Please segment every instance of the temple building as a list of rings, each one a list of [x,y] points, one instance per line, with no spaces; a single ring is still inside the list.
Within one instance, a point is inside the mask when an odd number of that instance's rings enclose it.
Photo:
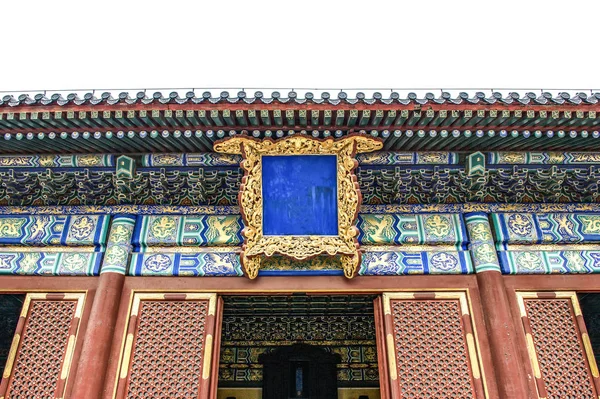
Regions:
[[[600,196],[600,93],[497,93],[402,95],[395,93],[264,93],[190,92],[186,94],[136,93],[5,95],[0,106],[0,399],[427,399],[600,398]]]

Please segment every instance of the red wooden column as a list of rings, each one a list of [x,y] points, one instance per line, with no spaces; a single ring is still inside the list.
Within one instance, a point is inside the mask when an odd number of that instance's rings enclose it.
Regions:
[[[95,399],[100,398],[104,387],[104,383],[109,357],[128,260],[131,252],[131,240],[135,223],[135,216],[127,215],[116,215],[111,225],[106,252],[104,256],[98,285],[91,310],[87,329],[78,365],[77,372],[71,397],[75,399]]]
[[[478,212],[464,215],[471,244],[470,250],[477,277],[481,300],[488,336],[491,354],[499,392],[500,398],[526,398],[530,396],[527,386],[526,375],[523,371],[523,362],[517,350],[516,339],[516,331],[510,311],[508,297],[506,292],[487,214]]]

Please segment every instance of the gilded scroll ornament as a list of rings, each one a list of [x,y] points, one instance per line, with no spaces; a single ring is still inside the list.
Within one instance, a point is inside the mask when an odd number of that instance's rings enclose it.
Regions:
[[[255,278],[260,270],[261,256],[282,255],[301,260],[323,254],[332,255],[341,255],[344,272],[347,277],[353,277],[360,262],[357,239],[358,231],[354,225],[361,201],[361,197],[354,171],[358,163],[355,158],[355,154],[382,149],[382,142],[369,137],[359,136],[350,136],[337,140],[332,139],[320,140],[304,136],[292,136],[276,141],[268,139],[262,140],[245,137],[235,137],[216,143],[214,148],[217,153],[240,154],[244,157],[241,165],[245,172],[239,195],[239,202],[246,226],[242,233],[245,239],[242,260],[246,272],[250,278]],[[263,235],[262,155],[337,155],[337,188],[338,234],[330,236],[318,235],[301,236],[285,235]]]

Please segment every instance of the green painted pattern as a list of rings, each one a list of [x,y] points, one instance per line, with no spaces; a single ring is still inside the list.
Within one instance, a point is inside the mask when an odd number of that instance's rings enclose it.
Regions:
[[[492,232],[487,214],[481,213],[472,213],[465,215],[465,219],[470,239],[470,251],[476,273],[488,271],[494,271],[501,272],[500,265],[494,244]]]
[[[42,276],[46,275],[76,276],[90,276],[97,275],[100,267],[100,262],[102,258],[102,254],[97,252],[0,252],[0,275],[37,275]]]
[[[242,241],[241,232],[243,226],[240,215],[201,215],[193,216],[171,215],[161,215],[159,216],[145,216],[138,219],[137,231],[134,237],[134,244],[142,253],[146,247],[155,246],[230,246],[241,245]]]
[[[364,245],[452,245],[458,250],[463,249],[467,240],[463,222],[460,214],[437,214],[360,214],[357,221],[357,226],[360,232],[358,238],[359,242]]]
[[[125,274],[132,249],[131,240],[133,233],[135,222],[135,217],[128,215],[118,215],[113,220],[108,240],[107,248],[102,265],[101,273],[112,273]]]

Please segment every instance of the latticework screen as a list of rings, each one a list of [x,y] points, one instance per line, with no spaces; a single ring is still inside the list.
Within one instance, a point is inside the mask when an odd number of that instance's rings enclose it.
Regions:
[[[210,380],[215,322],[215,310],[216,296],[208,294],[135,294],[130,316],[118,385],[117,397],[132,399],[169,398],[194,399],[208,397],[208,392]]]
[[[45,398],[63,398],[66,389],[83,306],[84,294],[36,294],[27,295],[24,303],[0,386],[0,396],[13,399]]]
[[[485,382],[483,381],[475,335],[465,292],[449,293],[434,292],[436,293],[396,293],[384,294],[383,303],[391,390],[393,399],[406,398],[486,398]]]
[[[518,292],[518,296],[523,326],[526,338],[529,355],[536,381],[538,396],[542,398],[555,399],[571,397],[582,399],[598,398],[598,371],[575,292]]]

